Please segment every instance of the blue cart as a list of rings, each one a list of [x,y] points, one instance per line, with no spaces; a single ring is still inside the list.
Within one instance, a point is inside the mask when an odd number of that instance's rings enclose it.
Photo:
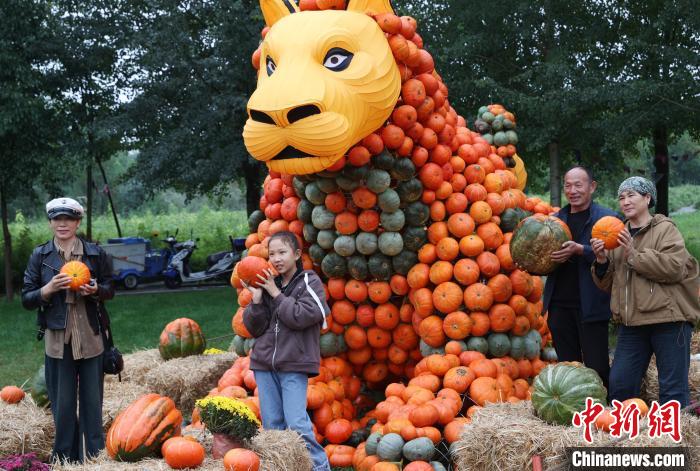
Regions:
[[[111,256],[113,264],[113,274],[115,281],[120,282],[127,289],[135,289],[141,281],[162,279],[162,274],[167,265],[172,253],[170,249],[164,249],[156,250],[152,248],[150,240],[140,237],[124,237],[110,239],[102,246],[106,253]]]

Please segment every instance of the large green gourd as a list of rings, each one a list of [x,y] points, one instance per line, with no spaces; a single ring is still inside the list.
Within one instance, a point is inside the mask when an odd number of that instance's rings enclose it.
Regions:
[[[539,213],[522,220],[515,229],[510,244],[511,255],[514,262],[523,269],[534,275],[547,275],[554,271],[559,264],[551,260],[551,254],[561,248],[564,242],[571,240],[571,233],[567,225],[559,219],[553,216],[546,216]]]

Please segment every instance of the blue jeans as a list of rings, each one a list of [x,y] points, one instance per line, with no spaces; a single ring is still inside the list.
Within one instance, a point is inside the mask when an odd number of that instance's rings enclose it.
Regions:
[[[693,326],[687,322],[671,322],[665,323],[637,326],[619,326],[615,354],[610,373],[609,399],[616,399],[620,401],[634,397],[639,397],[642,378],[646,373],[652,353],[656,356],[659,385],[659,400],[661,404],[674,399],[679,401],[682,409],[689,404],[689,394],[688,375],[690,363],[690,342]]]
[[[258,390],[263,427],[269,429],[284,430],[288,428],[300,434],[305,441],[313,462],[313,471],[330,471],[330,465],[324,449],[317,441],[313,432],[311,420],[306,410],[307,396],[308,376],[302,373],[254,370]]]

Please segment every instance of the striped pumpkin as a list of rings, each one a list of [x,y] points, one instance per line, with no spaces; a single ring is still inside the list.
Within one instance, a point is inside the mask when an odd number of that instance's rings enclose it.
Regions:
[[[168,360],[174,358],[184,357],[192,355],[200,354],[206,349],[206,342],[199,325],[194,320],[187,318],[179,318],[167,324],[160,336],[159,345],[159,351],[163,359]]]

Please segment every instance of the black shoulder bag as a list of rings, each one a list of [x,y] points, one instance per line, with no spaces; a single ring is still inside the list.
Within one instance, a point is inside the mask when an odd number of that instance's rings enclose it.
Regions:
[[[119,380],[121,383],[121,376],[120,374],[124,366],[123,357],[120,351],[114,346],[112,333],[109,326],[109,322],[106,318],[106,312],[103,316],[102,303],[98,301],[97,305],[97,309],[100,325],[100,329],[104,343],[103,362],[103,372],[106,374],[115,374],[119,376]]]

